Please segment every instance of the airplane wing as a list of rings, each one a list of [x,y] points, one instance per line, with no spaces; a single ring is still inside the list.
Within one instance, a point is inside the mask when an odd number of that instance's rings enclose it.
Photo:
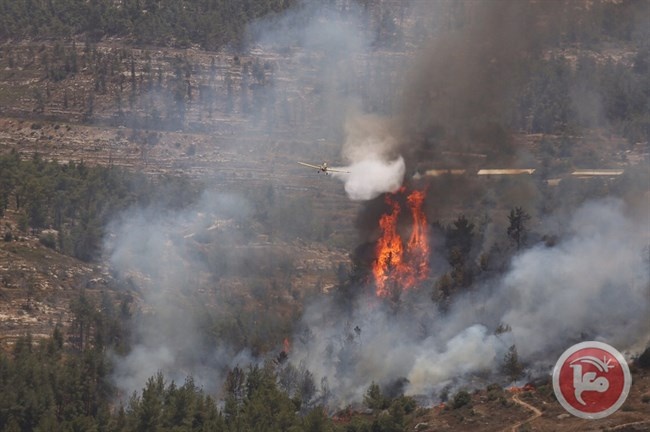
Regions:
[[[350,173],[350,171],[346,171],[337,169],[328,168],[327,171],[330,172],[348,173]]]
[[[322,168],[319,166],[310,164],[302,162],[297,162],[300,164],[304,166],[305,166],[320,170]]]

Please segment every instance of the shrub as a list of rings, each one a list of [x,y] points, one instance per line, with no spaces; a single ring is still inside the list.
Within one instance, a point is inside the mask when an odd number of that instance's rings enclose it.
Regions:
[[[471,400],[471,396],[468,392],[464,390],[460,390],[460,391],[456,393],[453,399],[452,403],[452,407],[453,409],[457,409],[469,404],[470,404]]]
[[[53,233],[43,233],[39,238],[40,243],[47,247],[52,249],[56,249],[57,241],[56,235]]]

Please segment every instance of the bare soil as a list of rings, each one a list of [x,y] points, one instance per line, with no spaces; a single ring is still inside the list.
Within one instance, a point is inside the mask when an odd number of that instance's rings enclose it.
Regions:
[[[632,368],[633,381],[628,398],[620,410],[605,418],[596,420],[580,419],[566,412],[554,398],[552,387],[545,386],[535,390],[519,392],[504,392],[504,398],[491,399],[486,391],[473,392],[471,404],[458,409],[451,409],[447,407],[436,407],[423,412],[412,421],[409,430],[417,430],[421,432],[446,431],[475,431],[486,432],[535,431],[540,432],[563,431],[575,432],[582,431],[650,431],[650,371]]]

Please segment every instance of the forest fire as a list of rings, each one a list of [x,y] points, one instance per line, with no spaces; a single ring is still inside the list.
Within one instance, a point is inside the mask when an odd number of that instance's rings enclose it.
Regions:
[[[522,387],[511,386],[513,387],[508,387],[506,390],[511,393],[515,394],[520,393],[534,391],[536,390],[535,386],[529,383]]]
[[[376,258],[373,264],[373,271],[376,287],[376,294],[380,297],[388,297],[393,290],[402,290],[410,288],[427,278],[429,271],[428,263],[429,249],[427,220],[422,208],[426,192],[416,190],[407,195],[406,187],[402,187],[394,194],[386,194],[386,203],[390,208],[390,212],[381,216],[379,223],[381,235],[376,245]],[[412,220],[410,237],[405,245],[398,231],[398,222],[402,209],[398,197],[406,195],[406,205],[410,211]]]

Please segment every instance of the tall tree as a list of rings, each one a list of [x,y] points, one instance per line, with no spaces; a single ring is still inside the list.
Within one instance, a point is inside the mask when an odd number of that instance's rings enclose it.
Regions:
[[[516,207],[512,209],[508,218],[510,224],[507,230],[507,234],[514,243],[515,243],[518,251],[519,249],[526,244],[528,229],[526,224],[531,218],[527,212],[520,207]]]
[[[512,345],[506,353],[501,367],[501,371],[512,381],[518,380],[522,375],[524,370],[523,366],[519,360],[518,353],[515,345]]]

